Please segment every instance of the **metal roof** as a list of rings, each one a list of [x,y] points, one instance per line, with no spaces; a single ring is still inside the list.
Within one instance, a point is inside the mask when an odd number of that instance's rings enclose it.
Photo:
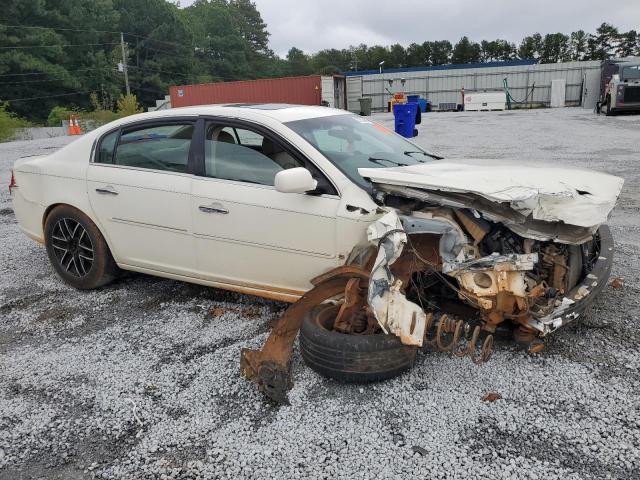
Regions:
[[[424,66],[397,68],[383,69],[383,73],[393,73],[414,72],[427,71],[447,70],[460,69],[479,68],[502,67],[535,65],[539,61],[535,59],[519,59],[521,60],[500,61],[464,64],[452,64],[433,66]],[[359,71],[350,71],[342,72],[343,75],[348,76],[362,76],[367,75],[380,74],[380,70],[361,70]]]

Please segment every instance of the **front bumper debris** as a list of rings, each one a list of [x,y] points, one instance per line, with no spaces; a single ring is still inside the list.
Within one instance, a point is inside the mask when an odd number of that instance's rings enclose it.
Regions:
[[[561,305],[551,314],[541,318],[531,318],[528,323],[534,329],[544,336],[575,320],[584,314],[607,284],[611,272],[613,261],[613,239],[608,225],[602,225],[598,230],[600,242],[600,248],[598,258],[589,274],[565,296]]]
[[[609,229],[605,225],[599,228],[599,256],[590,272],[562,301],[550,314],[537,317],[529,312],[531,306],[543,293],[542,283],[533,288],[526,283],[526,273],[531,271],[539,260],[538,253],[512,254],[495,254],[479,258],[476,246],[466,242],[464,232],[454,223],[454,217],[446,214],[411,216],[399,216],[391,209],[367,229],[369,243],[377,246],[376,258],[365,267],[342,266],[312,280],[314,287],[288,308],[278,321],[261,350],[243,349],[241,353],[241,374],[256,384],[264,394],[281,404],[288,404],[287,393],[292,384],[288,365],[295,339],[305,316],[318,304],[342,298],[343,302],[335,321],[334,330],[347,334],[353,331],[352,319],[359,312],[368,311],[369,325],[367,332],[373,333],[377,324],[385,333],[397,335],[404,345],[426,346],[461,357],[468,356],[477,364],[487,361],[492,353],[493,335],[487,335],[480,346],[481,328],[477,325],[473,331],[461,320],[456,321],[442,314],[436,325],[433,311],[427,311],[406,297],[406,289],[415,273],[429,270],[437,275],[467,303],[480,312],[485,332],[493,332],[498,324],[508,318],[520,325],[514,336],[531,344],[581,315],[605,285],[611,270],[613,243]]]

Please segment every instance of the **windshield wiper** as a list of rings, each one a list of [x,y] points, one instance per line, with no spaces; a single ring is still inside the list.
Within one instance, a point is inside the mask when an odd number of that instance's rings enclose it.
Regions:
[[[444,158],[433,154],[422,151],[406,151],[405,150],[404,155],[411,156],[411,154],[418,153],[432,158],[438,160],[442,159]],[[423,163],[425,162],[423,161],[417,160]]]
[[[397,162],[393,160],[388,159],[384,159],[372,157],[368,157],[368,161],[372,163],[383,164],[380,162],[387,162],[393,164],[397,166],[402,166],[400,167],[408,166],[408,164]]]

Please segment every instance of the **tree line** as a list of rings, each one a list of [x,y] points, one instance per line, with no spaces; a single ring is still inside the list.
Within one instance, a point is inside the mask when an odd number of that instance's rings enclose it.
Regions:
[[[282,59],[269,48],[267,26],[252,0],[198,0],[184,9],[166,0],[8,0],[0,11],[0,101],[6,111],[34,121],[44,121],[54,107],[74,107],[85,110],[115,111],[117,102],[124,89],[122,38],[131,91],[143,106],[149,106],[167,93],[170,85],[311,74],[330,74],[338,71],[376,69],[382,60],[387,68],[533,58],[545,63],[569,60],[602,59],[619,56],[640,55],[640,39],[635,31],[621,32],[605,22],[592,35],[583,31],[526,36],[519,45],[500,39],[476,43],[465,36],[455,44],[446,40],[428,41],[408,45],[374,46],[360,45],[342,49],[325,49],[310,55],[293,46]]]
[[[640,56],[640,37],[636,31],[619,32],[617,28],[607,23],[602,23],[593,34],[580,30],[568,34],[560,33],[551,33],[544,36],[539,33],[524,37],[519,45],[502,39],[488,41],[474,42],[464,35],[455,45],[446,40],[412,43],[405,48],[399,44],[388,46],[368,46],[364,44],[343,49],[328,49],[309,55],[294,47],[290,49],[286,58],[291,72],[295,74],[307,74],[312,72],[327,73],[337,71],[378,69],[380,61],[384,61],[384,68],[395,68],[421,66],[434,66],[450,64],[460,64],[521,59],[535,59],[542,63],[553,63],[569,61],[596,60],[634,56]]]

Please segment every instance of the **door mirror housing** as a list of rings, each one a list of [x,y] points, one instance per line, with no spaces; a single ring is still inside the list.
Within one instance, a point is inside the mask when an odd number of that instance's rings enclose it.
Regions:
[[[317,188],[317,182],[306,168],[302,167],[296,167],[278,172],[275,176],[275,187],[278,192],[285,193],[303,193],[312,191]]]

